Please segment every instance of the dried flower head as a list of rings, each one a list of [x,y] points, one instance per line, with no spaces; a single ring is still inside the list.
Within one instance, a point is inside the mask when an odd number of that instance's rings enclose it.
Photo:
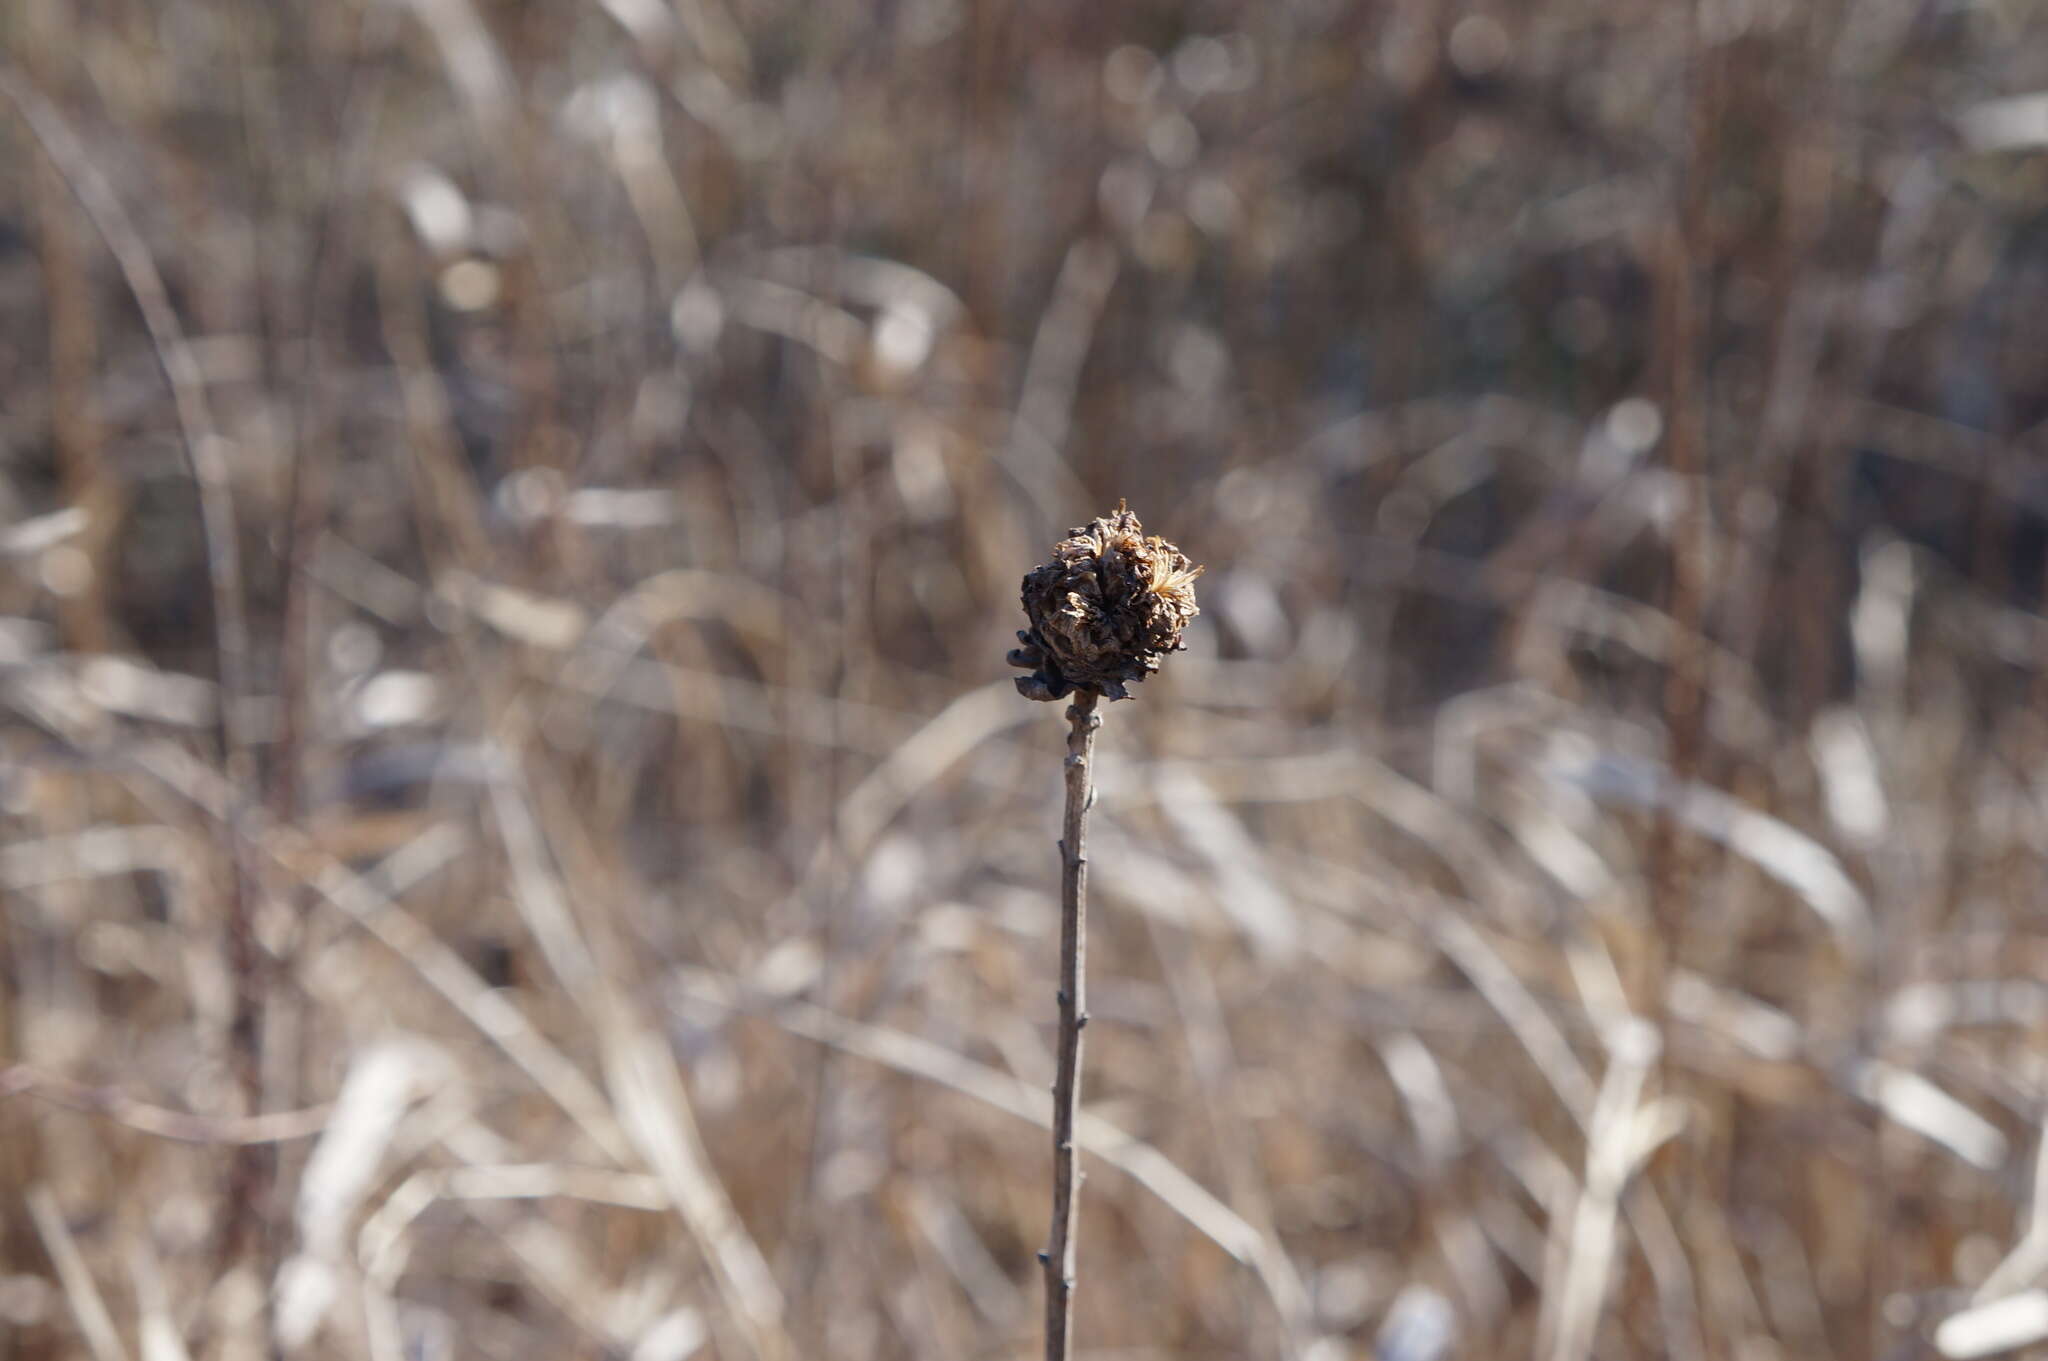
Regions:
[[[1140,681],[1156,671],[1165,654],[1183,648],[1182,631],[1198,613],[1192,582],[1203,570],[1166,539],[1145,535],[1138,517],[1121,504],[1116,512],[1074,529],[1054,548],[1051,560],[1033,569],[1022,581],[1022,602],[1032,628],[1018,633],[1021,646],[1007,654],[1009,663],[1031,671],[1016,682],[1021,693],[1034,700],[1054,701],[1073,691],[1091,691],[1113,700],[1129,697],[1124,683]]]

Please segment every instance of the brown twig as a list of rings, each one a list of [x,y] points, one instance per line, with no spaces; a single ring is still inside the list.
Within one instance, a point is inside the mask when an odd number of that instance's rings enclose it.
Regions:
[[[1116,512],[1069,530],[1048,561],[1031,570],[1022,581],[1021,600],[1031,628],[1017,632],[1019,644],[1006,661],[1028,673],[1013,682],[1025,698],[1048,703],[1073,694],[1065,772],[1059,1046],[1057,1075],[1053,1090],[1054,1198],[1048,1248],[1040,1255],[1046,1278],[1046,1355],[1049,1361],[1063,1361],[1069,1352],[1076,1253],[1073,1229],[1080,1181],[1073,1157],[1083,1030],[1087,1021],[1085,991],[1086,814],[1093,798],[1092,763],[1099,698],[1130,699],[1126,686],[1154,674],[1167,654],[1184,649],[1183,630],[1198,613],[1192,581],[1203,571],[1163,537],[1145,535],[1138,517],[1121,504]]]
[[[1046,1279],[1046,1361],[1065,1361],[1071,1341],[1071,1299],[1075,1283],[1076,1243],[1073,1231],[1080,1181],[1075,1158],[1074,1130],[1078,1109],[1083,1030],[1087,1022],[1085,989],[1086,917],[1086,816],[1093,797],[1092,766],[1095,738],[1101,722],[1094,691],[1080,691],[1067,711],[1070,725],[1065,763],[1065,810],[1061,848],[1063,868],[1058,1062],[1053,1097],[1054,1194],[1048,1246],[1040,1256]]]

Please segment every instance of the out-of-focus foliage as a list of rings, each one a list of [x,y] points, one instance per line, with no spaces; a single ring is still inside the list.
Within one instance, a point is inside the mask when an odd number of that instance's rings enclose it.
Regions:
[[[1128,502],[1207,569],[1190,652],[1104,715],[1088,1098],[1098,1156],[1082,1207],[1078,1337],[1096,1355],[1440,1358],[1957,1356],[2032,1318],[2041,1116],[2044,572],[2048,570],[2048,13],[2031,0],[1030,3],[750,0],[6,0],[0,24],[0,1325],[11,1356],[263,1356],[986,1357],[1031,1354],[1049,1158],[1031,1117],[1049,1076],[1059,722],[1006,679],[1020,577],[1067,528]]]

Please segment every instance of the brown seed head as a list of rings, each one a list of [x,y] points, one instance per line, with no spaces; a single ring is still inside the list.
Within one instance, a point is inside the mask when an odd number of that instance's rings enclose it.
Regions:
[[[1145,535],[1138,517],[1121,504],[1116,512],[1074,529],[1054,548],[1051,560],[1033,569],[1022,581],[1022,602],[1032,628],[1018,633],[1021,646],[1008,654],[1009,663],[1032,672],[1015,682],[1026,698],[1052,702],[1073,691],[1091,691],[1113,700],[1129,697],[1124,683],[1140,681],[1156,671],[1165,654],[1185,648],[1181,633],[1198,612],[1192,582],[1203,570],[1166,539]]]

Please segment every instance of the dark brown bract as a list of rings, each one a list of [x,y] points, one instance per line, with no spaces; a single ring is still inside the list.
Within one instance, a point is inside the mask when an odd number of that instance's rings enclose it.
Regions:
[[[1025,697],[1050,702],[1077,691],[1091,691],[1113,700],[1129,698],[1125,683],[1141,681],[1154,672],[1167,653],[1184,648],[1182,632],[1198,612],[1192,583],[1202,570],[1165,538],[1145,535],[1138,517],[1121,504],[1116,512],[1074,529],[1054,548],[1051,560],[1033,569],[1022,581],[1022,603],[1032,627],[1018,633],[1021,646],[1007,654],[1010,664],[1032,671],[1015,682]]]

